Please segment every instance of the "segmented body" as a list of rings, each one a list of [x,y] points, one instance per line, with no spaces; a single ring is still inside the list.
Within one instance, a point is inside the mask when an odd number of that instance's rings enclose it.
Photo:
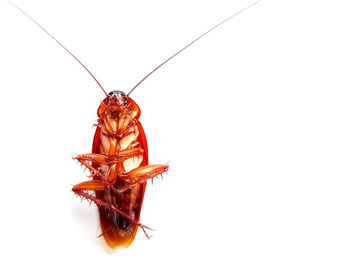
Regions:
[[[148,164],[147,141],[141,124],[138,120],[140,114],[140,110],[134,102],[129,98],[122,111],[117,112],[103,103],[98,110],[99,120],[99,125],[95,133],[93,145],[92,153],[102,154],[111,159],[117,159],[120,152],[128,150],[141,152],[139,154],[113,164],[108,165],[95,163],[94,166],[98,168],[102,173],[105,179],[114,184],[117,189],[125,186],[129,183],[129,179],[123,179],[122,175],[134,169]],[[99,210],[101,229],[104,237],[109,246],[113,247],[121,245],[126,247],[130,245],[136,235],[138,226],[132,223],[126,218],[118,213],[101,206]],[[115,205],[121,210],[136,220],[139,221],[142,204],[146,186],[146,183],[142,183],[122,193],[115,193],[111,190],[107,190],[103,192],[97,191],[96,197],[109,203]]]
[[[104,101],[102,101],[98,110],[98,123],[94,138],[92,153],[79,155],[75,158],[92,172],[92,180],[75,185],[72,190],[77,194],[98,204],[102,234],[107,244],[113,248],[119,246],[128,247],[134,239],[137,232],[138,227],[141,227],[147,237],[149,238],[145,230],[146,226],[142,225],[139,221],[142,204],[146,186],[146,181],[168,170],[168,165],[148,165],[147,141],[141,124],[138,120],[140,115],[140,110],[136,103],[122,92],[118,91],[112,91]]]

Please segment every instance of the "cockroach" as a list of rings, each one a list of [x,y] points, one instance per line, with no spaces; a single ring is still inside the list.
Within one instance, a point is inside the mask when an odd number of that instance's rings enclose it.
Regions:
[[[96,204],[98,208],[102,235],[110,248],[120,247],[128,247],[133,241],[140,226],[147,238],[150,238],[146,231],[152,229],[140,223],[140,214],[144,197],[147,181],[168,171],[169,165],[149,165],[147,143],[145,133],[139,120],[140,114],[140,108],[130,97],[131,93],[145,80],[152,74],[166,63],[210,32],[235,16],[258,3],[259,0],[242,9],[214,26],[168,58],[139,81],[127,94],[118,90],[107,93],[96,78],[80,60],[35,20],[13,3],[9,2],[31,20],[52,38],[76,60],[90,75],[96,82],[106,96],[101,102],[97,112],[98,120],[92,146],[92,153],[78,155],[74,158],[91,172],[91,179],[73,186],[72,190],[75,194]]]

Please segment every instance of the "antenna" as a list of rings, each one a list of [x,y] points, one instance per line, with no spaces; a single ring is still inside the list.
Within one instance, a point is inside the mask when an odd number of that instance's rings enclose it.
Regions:
[[[155,68],[143,78],[131,89],[127,95],[128,96],[145,80],[157,70],[169,61],[175,57],[183,51],[192,45],[206,35],[218,27],[234,17],[248,9],[260,2],[262,0],[258,0],[242,9],[214,26],[204,33],[202,34],[191,42],[181,49],[164,61],[159,65]]]
[[[52,35],[42,26],[35,20],[20,8],[10,1],[8,0],[6,1],[13,6],[21,12],[32,21],[46,33],[54,40],[65,50],[84,68],[96,82],[102,90],[107,97],[109,97],[109,96],[104,89],[97,79],[95,77],[83,63],[71,52],[61,43]]]

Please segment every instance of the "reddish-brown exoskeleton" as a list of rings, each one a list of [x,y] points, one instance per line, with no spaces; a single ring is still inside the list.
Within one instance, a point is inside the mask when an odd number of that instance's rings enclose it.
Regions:
[[[139,122],[140,110],[136,103],[122,92],[118,91],[114,91],[109,93],[107,98],[101,102],[98,112],[98,123],[94,138],[92,150],[92,154],[85,154],[75,157],[78,161],[91,171],[92,180],[75,185],[72,190],[77,194],[98,204],[102,234],[108,245],[113,248],[117,246],[121,246],[128,247],[132,242],[137,232],[138,226],[142,228],[147,237],[146,227],[139,222],[140,214],[146,186],[146,181],[167,171],[169,165],[148,165],[147,141],[141,123]]]
[[[113,248],[119,246],[128,247],[133,241],[139,226],[144,231],[145,235],[149,238],[145,230],[149,228],[139,222],[146,185],[146,181],[160,175],[168,170],[168,165],[148,165],[147,141],[141,123],[139,122],[140,110],[137,105],[129,96],[141,83],[163,65],[213,30],[219,26],[260,1],[259,0],[244,8],[214,26],[174,54],[154,69],[135,85],[127,95],[120,91],[114,91],[107,94],[99,82],[80,60],[75,57],[72,53],[37,22],[17,6],[11,3],[49,35],[77,61],[83,66],[100,87],[106,96],[98,110],[98,122],[93,142],[92,153],[79,155],[74,158],[90,170],[92,179],[76,185],[72,188],[74,193],[95,203],[98,207],[99,211],[102,234],[108,245]]]

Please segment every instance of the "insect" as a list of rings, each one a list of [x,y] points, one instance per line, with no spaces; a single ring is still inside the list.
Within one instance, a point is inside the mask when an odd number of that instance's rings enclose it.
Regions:
[[[110,247],[123,246],[128,247],[135,237],[138,227],[141,227],[147,237],[149,237],[145,230],[146,226],[142,225],[139,221],[142,204],[146,186],[145,182],[150,179],[167,171],[169,165],[148,165],[147,141],[141,124],[138,120],[140,115],[140,110],[136,103],[124,93],[120,91],[113,91],[108,94],[106,99],[101,102],[98,111],[98,122],[92,149],[92,154],[82,154],[74,158],[91,171],[92,180],[81,183],[73,186],[72,190],[77,194],[96,203],[99,207],[100,223],[103,236]],[[85,191],[95,191],[91,194]]]
[[[148,157],[147,142],[145,133],[139,120],[140,114],[140,108],[130,97],[131,93],[147,78],[163,65],[213,30],[230,19],[259,2],[257,1],[243,9],[214,26],[164,61],[136,84],[127,94],[117,90],[107,93],[95,77],[80,60],[76,57],[62,44],[37,22],[18,7],[11,3],[49,35],[77,61],[87,71],[100,87],[106,97],[101,103],[97,111],[98,121],[93,141],[92,153],[78,155],[74,158],[89,170],[91,179],[73,186],[72,190],[75,194],[97,204],[99,213],[102,234],[107,244],[112,248],[121,246],[128,247],[133,241],[140,226],[144,233],[149,239],[146,229],[152,229],[140,223],[140,215],[147,181],[168,171],[169,165],[148,165]]]

